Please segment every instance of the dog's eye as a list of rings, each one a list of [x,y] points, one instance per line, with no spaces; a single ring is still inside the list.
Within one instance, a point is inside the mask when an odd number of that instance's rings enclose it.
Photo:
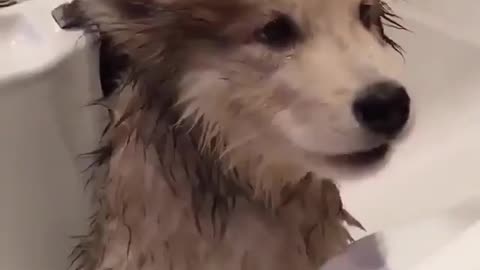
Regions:
[[[272,20],[259,29],[255,32],[255,36],[258,41],[270,47],[277,48],[284,48],[292,45],[298,40],[299,36],[299,32],[297,27],[293,21],[287,16],[281,15]]]
[[[377,26],[381,27],[382,23],[381,22],[381,18],[383,14],[383,10],[376,5],[373,4],[361,3],[359,7],[359,17],[362,23],[365,27],[366,28],[370,30],[373,26]]]

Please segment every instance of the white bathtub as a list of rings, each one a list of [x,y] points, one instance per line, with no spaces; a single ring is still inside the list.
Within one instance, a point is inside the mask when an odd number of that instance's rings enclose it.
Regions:
[[[0,269],[19,270],[64,270],[68,263],[67,256],[74,242],[68,236],[84,232],[88,211],[87,197],[84,192],[80,167],[75,159],[77,154],[93,149],[99,128],[97,112],[82,106],[101,94],[98,87],[96,49],[77,32],[60,30],[51,18],[50,11],[64,0],[30,0],[19,5],[0,10],[0,31],[7,34],[7,39],[0,40],[0,53],[2,64],[0,77],[0,167]],[[383,171],[359,181],[343,183],[342,190],[348,209],[372,232],[385,229],[421,216],[435,213],[480,194],[480,178],[478,173],[480,144],[480,36],[465,17],[454,11],[456,7],[470,5],[461,12],[480,10],[480,3],[476,0],[415,0],[415,5],[407,3],[396,4],[413,34],[398,32],[394,34],[407,51],[405,80],[414,99],[417,119],[413,133],[397,150],[391,161]]]
[[[86,164],[76,159],[77,154],[93,149],[98,131],[97,113],[85,105],[99,95],[96,50],[87,46],[88,42],[80,37],[80,32],[62,32],[50,17],[50,11],[62,1],[50,0],[32,0],[18,5],[0,9],[0,126],[0,270],[63,270],[68,268],[67,258],[74,242],[70,236],[84,233],[88,215],[88,196],[83,190],[84,175],[80,175],[80,169]]]

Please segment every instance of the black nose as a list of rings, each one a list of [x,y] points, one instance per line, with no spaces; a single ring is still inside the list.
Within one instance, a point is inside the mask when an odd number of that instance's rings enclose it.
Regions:
[[[365,88],[355,100],[353,106],[353,111],[356,119],[363,127],[375,133],[388,136],[394,136],[400,132],[407,122],[410,111],[410,99],[404,87],[394,82],[386,81],[375,83]]]

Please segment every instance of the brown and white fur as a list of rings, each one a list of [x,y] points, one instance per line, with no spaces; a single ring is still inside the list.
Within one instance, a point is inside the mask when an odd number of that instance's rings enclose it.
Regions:
[[[326,260],[344,249],[351,240],[344,223],[360,226],[343,208],[337,186],[330,180],[355,171],[343,157],[351,153],[366,151],[390,142],[390,138],[372,134],[359,126],[351,111],[351,104],[359,91],[369,83],[391,78],[388,56],[398,46],[383,33],[382,24],[394,16],[383,2],[354,0],[75,0],[87,29],[99,33],[102,38],[109,41],[109,49],[126,59],[119,81],[120,85],[113,94],[97,103],[108,107],[112,121],[106,130],[96,165],[107,168],[105,176],[100,176],[100,167],[93,183],[98,210],[93,219],[91,233],[83,239],[74,252],[80,270],[230,270],[317,269]],[[267,40],[279,33],[262,33],[266,25],[280,17],[288,25],[276,40]],[[285,42],[281,35],[290,35]],[[360,7],[367,14],[359,14]]]

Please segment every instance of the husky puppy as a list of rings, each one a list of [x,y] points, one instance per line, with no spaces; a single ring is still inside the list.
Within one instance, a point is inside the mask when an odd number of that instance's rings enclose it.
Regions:
[[[316,270],[326,260],[344,249],[351,239],[344,225],[362,226],[343,208],[338,190],[333,181],[382,163],[393,143],[409,121],[410,99],[405,88],[390,72],[389,53],[401,48],[383,32],[386,25],[404,29],[386,3],[379,0],[75,0],[87,30],[99,34],[110,52],[123,62],[118,65],[116,91],[97,103],[109,108],[111,122],[106,129],[95,166],[106,168],[106,175],[100,176],[98,172],[92,183],[97,205],[90,232],[72,253],[80,270]]]

